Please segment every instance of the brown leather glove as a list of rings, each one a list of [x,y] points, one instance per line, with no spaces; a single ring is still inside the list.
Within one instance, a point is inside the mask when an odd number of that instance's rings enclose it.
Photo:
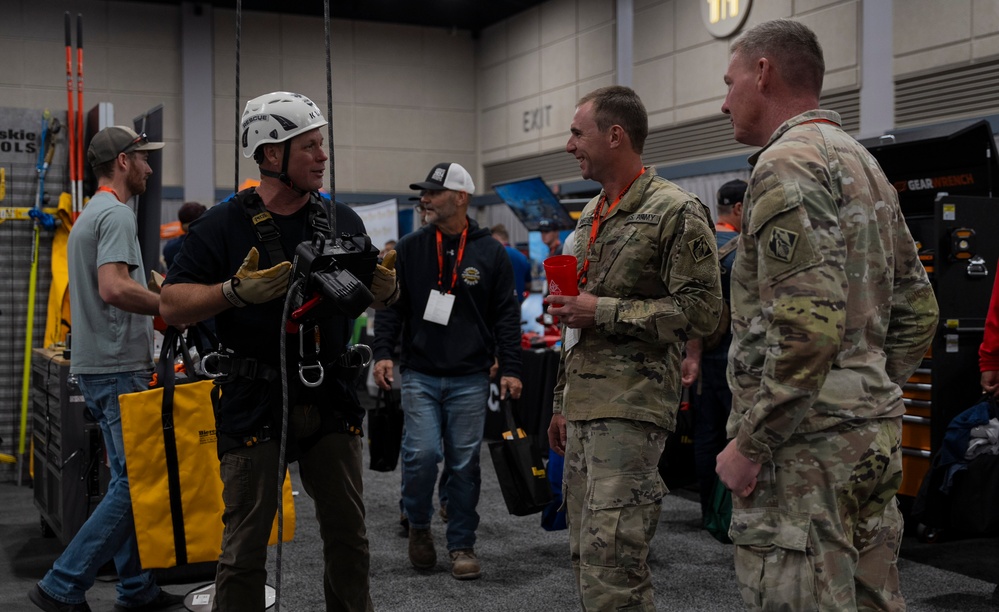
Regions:
[[[165,278],[162,274],[155,270],[150,270],[150,277],[147,283],[147,288],[151,291],[158,294],[161,293],[162,284]]]
[[[249,252],[240,267],[232,278],[222,284],[222,291],[227,300],[237,307],[243,307],[249,304],[257,304],[269,301],[285,294],[289,283],[289,278],[292,266],[290,262],[285,261],[265,270],[257,270],[259,255],[257,250],[254,246]]]
[[[370,288],[374,300],[373,307],[378,308],[383,308],[391,305],[398,299],[399,295],[398,281],[394,267],[397,254],[395,250],[390,250],[383,259],[382,263],[376,265]]]

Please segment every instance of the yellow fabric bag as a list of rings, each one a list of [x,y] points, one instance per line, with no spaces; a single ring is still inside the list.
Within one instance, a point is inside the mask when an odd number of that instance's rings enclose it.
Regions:
[[[167,568],[194,563],[217,560],[221,551],[223,500],[212,400],[213,381],[209,380],[187,382],[175,381],[172,366],[176,354],[187,355],[186,344],[178,331],[171,327],[166,333],[157,373],[161,386],[144,391],[119,396],[124,448],[136,534],[141,563],[144,569]],[[290,541],[294,538],[295,516],[290,477],[286,473],[282,493],[284,522],[283,541]],[[277,544],[277,514],[268,544]]]
[[[56,228],[52,243],[51,269],[52,279],[49,292],[46,328],[43,346],[50,347],[65,342],[67,333],[71,327],[71,317],[68,284],[68,272],[67,249],[68,239],[73,223],[71,194],[63,192],[60,197],[56,215],[60,222]]]

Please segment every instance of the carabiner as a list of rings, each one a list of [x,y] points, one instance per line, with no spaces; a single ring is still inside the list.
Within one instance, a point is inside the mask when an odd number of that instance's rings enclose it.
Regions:
[[[225,375],[221,368],[221,360],[224,358],[228,358],[228,356],[217,352],[211,352],[202,357],[200,364],[205,376],[211,379],[215,379]]]
[[[321,364],[318,362],[312,365],[307,365],[303,363],[299,363],[299,377],[301,381],[306,387],[313,388],[320,386],[324,379],[324,370]],[[308,380],[306,376],[306,372],[310,372],[318,369],[318,375],[317,380],[313,381]]]

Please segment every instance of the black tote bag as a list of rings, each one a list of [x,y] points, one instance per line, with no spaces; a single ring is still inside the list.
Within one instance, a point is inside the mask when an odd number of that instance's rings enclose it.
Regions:
[[[490,453],[506,506],[510,514],[517,516],[525,516],[540,512],[552,501],[552,494],[540,450],[531,437],[516,425],[509,400],[505,400],[500,403],[506,419],[508,430],[503,435],[503,439],[488,444]]]
[[[389,390],[379,389],[374,408],[368,412],[368,437],[370,461],[370,470],[384,472],[390,472],[395,470],[398,463],[404,424],[404,414],[400,406],[400,391],[395,389]]]

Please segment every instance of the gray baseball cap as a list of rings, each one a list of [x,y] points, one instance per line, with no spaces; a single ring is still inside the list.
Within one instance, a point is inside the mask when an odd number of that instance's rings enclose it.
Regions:
[[[142,151],[157,150],[164,147],[164,142],[150,142],[144,133],[138,134],[133,130],[125,126],[111,126],[100,131],[92,138],[88,153],[88,161],[93,168],[114,159],[121,153],[129,153],[135,151]]]

